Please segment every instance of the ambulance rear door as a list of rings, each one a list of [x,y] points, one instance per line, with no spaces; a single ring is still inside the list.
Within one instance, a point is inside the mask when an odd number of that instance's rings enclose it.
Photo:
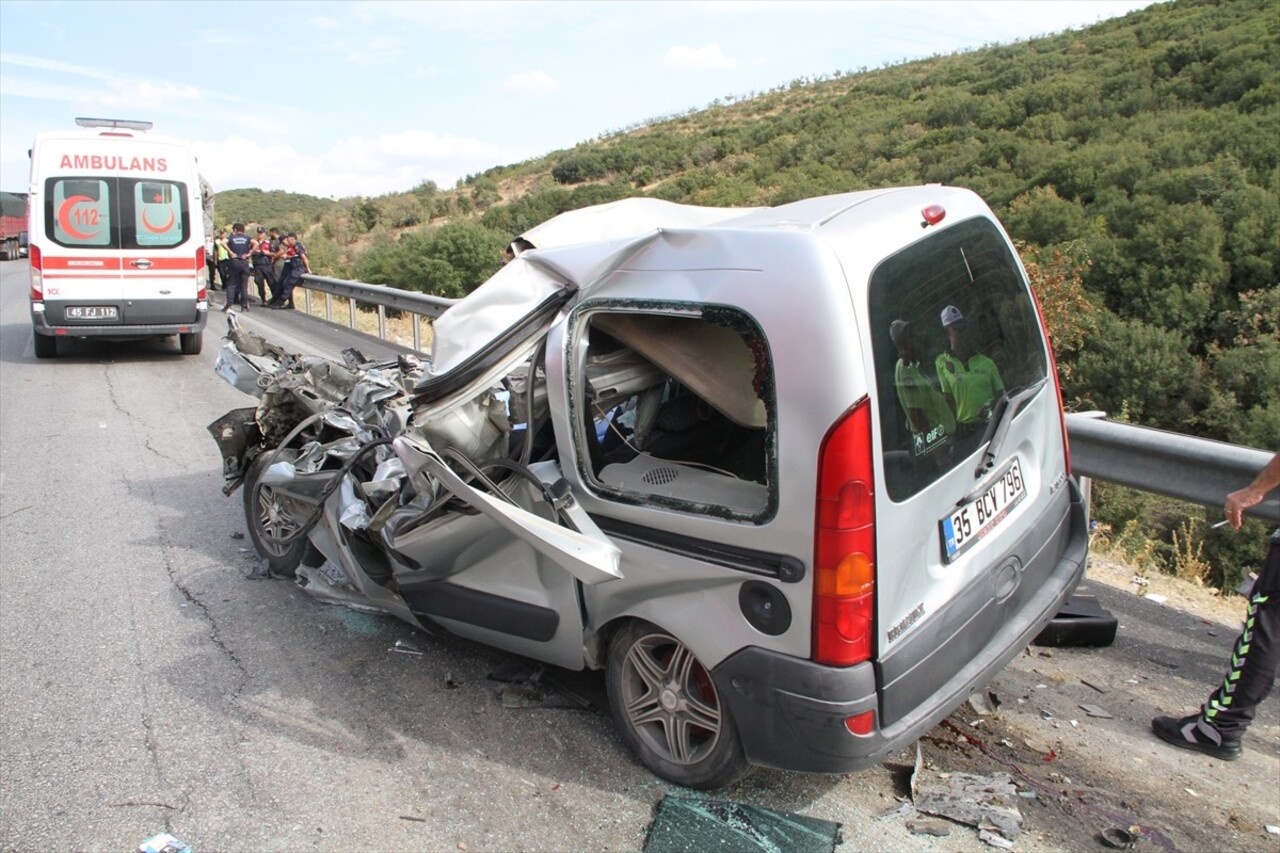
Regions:
[[[195,323],[201,287],[203,237],[199,209],[199,187],[189,149],[182,145],[132,138],[92,139],[62,138],[48,141],[36,155],[33,205],[39,205],[40,264],[47,322],[54,326],[102,326],[141,327]]]

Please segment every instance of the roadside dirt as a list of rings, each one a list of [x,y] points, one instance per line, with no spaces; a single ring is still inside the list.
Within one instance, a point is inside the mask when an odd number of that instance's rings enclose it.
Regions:
[[[1149,730],[1152,715],[1192,713],[1223,674],[1246,606],[1243,596],[1227,596],[1169,577],[1148,578],[1148,585],[1132,585],[1133,571],[1120,564],[1094,557],[1080,592],[1093,595],[1121,620],[1115,644],[1102,649],[1029,647],[976,698],[920,741],[925,763],[940,773],[1009,774],[1018,789],[1024,828],[1014,850],[1107,850],[1100,835],[1107,830],[1121,829],[1137,833],[1136,851],[1280,851],[1280,837],[1266,827],[1280,827],[1280,713],[1275,696],[1263,704],[1245,739],[1245,754],[1236,762],[1224,762],[1164,745]],[[974,830],[952,828],[972,844],[948,849],[981,849]],[[1153,593],[1165,601],[1141,597]]]

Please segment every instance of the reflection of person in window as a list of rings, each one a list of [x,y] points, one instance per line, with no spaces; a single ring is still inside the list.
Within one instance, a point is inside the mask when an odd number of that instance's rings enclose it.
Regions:
[[[936,360],[936,370],[940,386],[954,410],[960,433],[969,432],[985,423],[990,417],[991,406],[1004,387],[998,368],[990,358],[974,351],[967,323],[961,311],[953,305],[947,305],[941,313],[941,322],[949,340],[949,350],[940,354]]]
[[[895,384],[897,395],[907,419],[912,438],[913,455],[918,456],[928,453],[941,445],[955,432],[956,423],[948,403],[921,370],[920,361],[924,353],[908,322],[896,319],[890,326],[890,336],[900,355],[895,367]]]

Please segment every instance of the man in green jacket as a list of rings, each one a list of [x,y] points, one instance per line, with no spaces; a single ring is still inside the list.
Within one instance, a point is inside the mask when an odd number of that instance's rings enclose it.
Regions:
[[[941,313],[941,322],[949,341],[949,349],[936,357],[935,366],[940,387],[955,413],[959,434],[971,434],[981,429],[990,417],[991,407],[1004,388],[998,368],[990,358],[974,350],[965,317],[955,305],[947,305]]]

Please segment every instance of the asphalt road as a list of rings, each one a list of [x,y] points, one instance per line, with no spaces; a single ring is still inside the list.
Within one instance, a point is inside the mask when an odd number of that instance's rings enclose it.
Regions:
[[[211,321],[202,356],[180,357],[176,341],[76,346],[54,361],[35,361],[27,312],[25,264],[0,264],[0,849],[124,851],[159,831],[171,832],[201,850],[638,850],[666,785],[639,766],[612,732],[599,676],[555,673],[561,685],[596,707],[582,710],[553,692],[545,702],[517,701],[488,676],[511,658],[467,642],[423,635],[391,619],[317,603],[286,582],[246,578],[258,564],[245,538],[241,494],[222,496],[219,456],[204,427],[229,409],[252,404],[211,372],[222,328],[221,314]],[[1143,717],[1153,708],[1195,702],[1226,660],[1230,631],[1195,631],[1198,621],[1122,594],[1106,594],[1127,627],[1116,649],[1025,656],[991,686],[1008,701],[999,724],[1020,752],[1007,755],[1053,783],[1034,747],[1055,743],[1080,784],[1140,792],[1141,804],[1125,803],[1136,822],[1155,817],[1181,849],[1201,849],[1177,817],[1195,760],[1162,748],[1145,733]],[[912,835],[902,820],[875,817],[905,794],[912,754],[858,775],[825,777],[761,771],[719,797],[841,822],[848,850],[986,850],[974,831],[957,825],[947,838]],[[1044,793],[1029,805],[1020,850],[1096,849],[1093,812],[1050,810]],[[291,349],[332,354],[351,343],[349,335],[289,312],[252,311],[245,322]],[[1051,704],[1061,727],[1088,672],[1112,685],[1106,705],[1128,708],[1103,724],[1038,730]],[[1008,770],[941,726],[922,743],[929,760],[982,773]],[[1274,702],[1248,766],[1255,801],[1277,768]],[[1277,849],[1260,829],[1223,836],[1215,849]],[[1116,743],[1142,750],[1143,764],[1115,759]],[[1249,819],[1260,826],[1270,808],[1264,795]],[[398,639],[412,643],[423,655],[390,652]],[[1238,784],[1238,777],[1215,769],[1218,787]],[[1151,682],[1166,693],[1153,700]]]

